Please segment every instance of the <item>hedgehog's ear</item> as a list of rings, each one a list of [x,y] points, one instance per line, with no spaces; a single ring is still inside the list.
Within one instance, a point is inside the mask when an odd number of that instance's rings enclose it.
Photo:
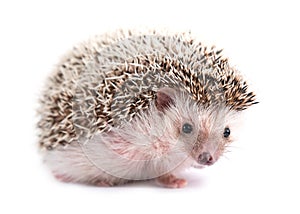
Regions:
[[[157,91],[156,99],[155,103],[157,108],[159,111],[163,111],[175,104],[174,100],[175,98],[175,89],[169,88],[162,88]]]

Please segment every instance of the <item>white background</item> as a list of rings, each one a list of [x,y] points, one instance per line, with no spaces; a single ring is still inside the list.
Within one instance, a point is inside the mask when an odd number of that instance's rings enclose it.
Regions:
[[[74,1],[29,1],[0,1],[0,48],[1,138],[0,162],[1,166],[0,213],[157,213],[275,213],[300,213],[300,178],[299,173],[300,156],[299,103],[300,59],[299,6],[296,1],[188,1],[165,1],[161,0],[137,1],[82,1],[78,3]],[[175,30],[190,30],[201,37],[206,44],[226,49],[224,53],[230,58],[231,64],[236,65],[247,78],[258,95],[259,104],[250,108],[245,119],[244,129],[239,140],[232,145],[232,151],[213,166],[203,170],[192,170],[185,175],[190,184],[185,189],[166,189],[157,187],[152,183],[141,184],[110,188],[100,188],[60,183],[55,180],[44,166],[38,153],[35,125],[36,121],[35,111],[40,90],[46,78],[62,54],[78,42],[92,35],[121,27],[145,27],[165,27]]]

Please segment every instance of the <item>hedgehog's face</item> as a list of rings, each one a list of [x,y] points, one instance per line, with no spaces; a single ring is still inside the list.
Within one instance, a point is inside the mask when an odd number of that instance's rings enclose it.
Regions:
[[[182,121],[180,130],[181,140],[184,144],[186,149],[189,153],[191,157],[195,160],[198,166],[208,166],[214,164],[224,152],[227,146],[233,141],[233,137],[235,129],[235,127],[233,123],[236,113],[235,111],[231,111],[224,107],[217,107],[213,109],[202,109],[200,106],[198,110],[191,108],[191,112],[187,113],[187,114]]]
[[[236,112],[230,112],[230,111],[223,107],[224,108],[218,108],[211,110],[200,110],[198,118],[199,123],[198,124],[198,135],[197,139],[193,145],[191,155],[196,161],[199,165],[211,165],[215,163],[224,152],[227,146],[233,141],[233,137],[232,137],[234,129],[232,125],[230,117]]]
[[[215,106],[208,109],[198,105],[192,100],[183,95],[165,89],[158,93],[158,106],[162,107],[161,110],[166,106],[170,107],[165,111],[165,115],[169,117],[170,121],[174,121],[175,132],[178,137],[180,143],[188,153],[191,158],[195,160],[197,166],[205,166],[214,164],[224,152],[228,144],[232,142],[235,129],[234,123],[236,120],[237,112],[228,108],[223,105]]]

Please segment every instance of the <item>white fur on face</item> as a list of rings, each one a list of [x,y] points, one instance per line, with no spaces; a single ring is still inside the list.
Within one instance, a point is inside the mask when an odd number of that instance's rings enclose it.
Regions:
[[[180,121],[177,125],[180,130],[184,123],[188,123],[193,124],[194,133],[190,136],[185,135],[181,135],[181,141],[185,143],[185,147],[190,156],[196,160],[201,152],[207,152],[212,155],[215,161],[222,155],[228,144],[234,140],[240,120],[241,116],[241,112],[233,110],[221,103],[215,105],[211,107],[205,108],[198,104],[194,101],[189,98],[186,94],[182,93],[177,93],[174,105],[167,113],[168,118],[177,118],[174,120]],[[226,127],[230,129],[231,133],[229,137],[225,138],[223,134]]]

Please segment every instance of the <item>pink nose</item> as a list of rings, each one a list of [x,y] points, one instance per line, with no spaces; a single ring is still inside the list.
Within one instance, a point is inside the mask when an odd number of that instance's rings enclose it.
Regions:
[[[209,165],[213,164],[213,158],[208,152],[204,152],[200,154],[198,158],[198,163],[205,165]]]

